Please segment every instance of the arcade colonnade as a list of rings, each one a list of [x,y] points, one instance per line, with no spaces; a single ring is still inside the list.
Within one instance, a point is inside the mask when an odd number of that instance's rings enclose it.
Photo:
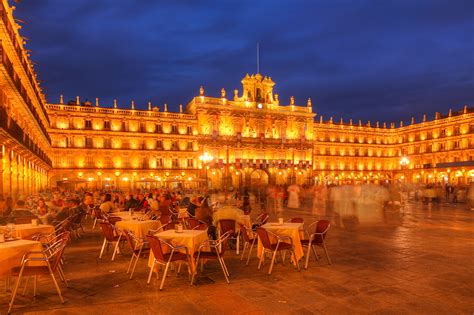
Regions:
[[[2,143],[0,153],[1,162],[0,165],[0,173],[1,177],[0,184],[0,196],[12,196],[16,197],[33,193],[43,189],[47,187],[48,177],[48,171],[36,161],[32,154],[18,146],[19,147],[13,147],[3,144]]]

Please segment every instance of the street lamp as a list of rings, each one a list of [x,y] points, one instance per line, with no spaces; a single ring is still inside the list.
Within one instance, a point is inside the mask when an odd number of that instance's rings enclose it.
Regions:
[[[214,159],[206,150],[200,157],[199,155],[199,159],[203,164],[204,162],[205,170],[205,178],[207,189],[208,187],[208,183],[207,164],[213,160]]]
[[[405,171],[410,162],[408,158],[409,157],[404,156],[402,158],[401,156],[400,163],[399,161],[402,170],[403,170],[404,183],[405,181],[406,183],[406,176]]]

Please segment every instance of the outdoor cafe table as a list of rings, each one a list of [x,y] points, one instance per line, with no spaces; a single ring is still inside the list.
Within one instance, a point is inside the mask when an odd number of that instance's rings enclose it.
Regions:
[[[139,212],[134,212],[134,213],[132,216],[129,211],[121,211],[119,212],[113,212],[109,214],[110,216],[115,217],[119,217],[123,220],[133,220],[134,218],[138,218],[143,216],[143,213]]]
[[[298,262],[304,255],[303,249],[301,243],[301,236],[304,235],[303,223],[285,223],[281,224],[277,223],[267,223],[261,227],[279,236],[291,236],[295,250],[296,258]],[[263,250],[263,246],[259,237],[258,242],[258,249],[257,253],[259,258],[261,255]],[[296,265],[296,261],[292,262]]]
[[[172,244],[173,246],[182,245],[186,247],[191,258],[191,267],[192,272],[196,272],[196,264],[193,257],[194,252],[198,251],[199,247],[203,241],[208,240],[208,235],[206,230],[183,230],[183,232],[179,233],[172,229],[173,230],[168,230],[154,234],[159,238],[167,242]],[[150,268],[153,264],[154,259],[154,255],[151,250],[149,258],[148,265]],[[167,250],[168,247],[163,247],[163,250]]]
[[[14,241],[7,241],[3,243],[0,243],[0,276],[8,275],[11,269],[21,265],[21,260],[24,254],[26,254],[31,251],[42,251],[42,246],[39,241],[23,240],[16,240]],[[30,262],[29,265],[41,265],[41,262]]]
[[[15,224],[14,227],[14,235],[16,238],[27,239],[31,239],[31,237],[37,234],[49,235],[55,233],[55,229],[54,226],[50,225],[42,225],[22,224]],[[0,233],[5,233],[7,228],[6,226],[0,226]]]
[[[123,220],[122,221],[118,221],[115,225],[117,229],[122,230],[126,229],[132,232],[136,237],[141,238],[145,238],[149,230],[153,230],[158,229],[161,227],[161,222],[158,220],[145,220],[141,221],[137,220]]]

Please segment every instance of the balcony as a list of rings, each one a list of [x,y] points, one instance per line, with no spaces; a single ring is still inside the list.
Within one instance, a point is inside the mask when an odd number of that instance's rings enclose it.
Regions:
[[[37,81],[31,65],[31,61],[27,57],[20,43],[22,41],[21,37],[16,30],[8,16],[7,10],[9,9],[4,6],[4,2],[1,2],[1,6],[0,10],[1,18],[4,24],[8,34],[12,42],[13,47],[15,50],[28,80],[33,89],[33,91],[40,104],[40,107],[49,123],[48,117],[46,114],[44,101]],[[3,50],[3,43],[2,45],[2,52]]]
[[[4,108],[0,108],[0,128],[4,129],[10,136],[20,143],[39,158],[47,164],[47,165],[52,166],[51,160],[33,141],[27,134],[25,134],[21,127],[13,120],[9,120],[6,112]]]
[[[0,50],[1,62],[4,66],[11,79],[21,96],[23,100],[32,114],[35,119],[38,123],[45,137],[51,142],[50,136],[47,132],[45,127],[42,122],[40,117],[33,105],[33,104],[26,91],[26,90],[21,83],[19,77],[14,70],[11,62],[6,55],[0,43]]]

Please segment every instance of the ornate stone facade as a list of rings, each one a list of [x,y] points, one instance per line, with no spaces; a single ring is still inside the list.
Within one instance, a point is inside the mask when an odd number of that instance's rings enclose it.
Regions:
[[[17,31],[22,27],[17,24],[12,15],[14,8],[9,6],[6,0],[2,0],[0,4],[0,134],[0,195],[24,195],[45,187],[48,182],[48,173],[51,169],[52,164],[48,154],[51,148],[50,136],[47,131],[49,124],[49,119],[46,113],[45,98],[39,85],[32,64],[24,47],[24,40]]]
[[[211,187],[247,187],[295,182],[300,184],[393,181],[466,183],[474,179],[474,110],[467,107],[443,116],[437,112],[434,118],[415,123],[414,118],[409,125],[389,123],[325,119],[314,112],[311,99],[307,100],[306,105],[297,105],[293,96],[286,105],[273,90],[275,84],[271,78],[258,74],[245,76],[242,81],[242,91],[228,93],[222,88],[219,97],[208,97],[203,86],[199,90],[199,94],[177,113],[169,112],[166,104],[160,109],[149,104],[147,110],[138,110],[133,102],[127,110],[115,102],[109,107],[100,106],[98,98],[95,103],[75,101],[65,104],[62,95],[58,104],[47,104],[21,37],[18,32],[19,26],[12,17],[13,7],[9,7],[6,0],[1,0],[0,13],[0,135],[1,173],[0,194],[16,195],[30,193],[42,188],[59,184],[87,185],[95,187],[118,186],[122,188],[169,185],[202,186],[209,180]],[[213,158],[211,162],[200,159],[205,153]],[[401,160],[409,162],[401,166]]]
[[[198,95],[187,104],[185,113],[163,112],[149,106],[148,110],[105,108],[87,103],[80,105],[48,104],[51,126],[53,170],[51,184],[63,179],[92,182],[100,187],[105,184],[129,187],[140,185],[164,185],[181,184],[195,186],[207,178],[211,187],[249,187],[257,185],[299,183],[297,184],[375,182],[400,180],[412,182],[444,182],[466,183],[473,177],[474,141],[474,112],[467,107],[442,117],[438,112],[434,120],[402,125],[380,123],[325,120],[313,112],[311,99],[303,106],[296,105],[292,96],[288,105],[280,105],[279,95],[273,94],[274,81],[259,74],[245,77],[242,81],[242,91],[235,90],[233,100],[227,99],[225,90],[221,89],[221,97],[209,97],[202,86]],[[205,152],[214,158],[211,162],[204,162],[199,159]],[[409,162],[407,166],[400,165],[401,157],[407,157]]]

